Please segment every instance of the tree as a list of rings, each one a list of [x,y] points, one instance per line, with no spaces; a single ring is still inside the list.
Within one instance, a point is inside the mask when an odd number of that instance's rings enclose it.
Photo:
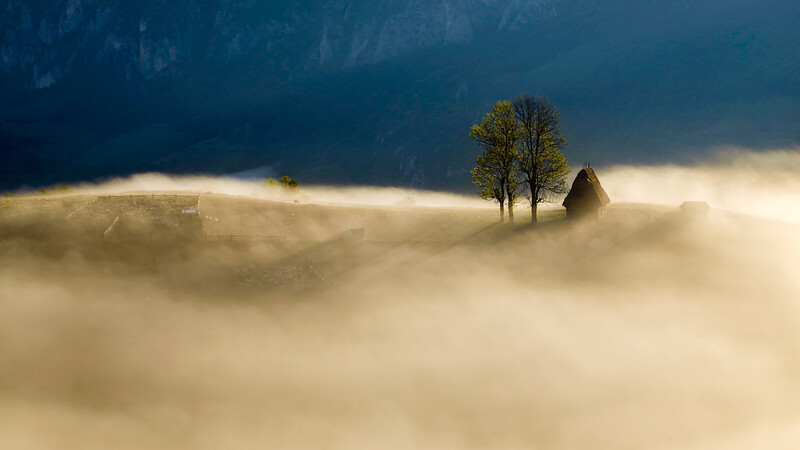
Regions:
[[[513,107],[520,131],[520,154],[519,169],[523,176],[531,206],[531,219],[533,224],[537,223],[537,205],[547,200],[549,195],[565,193],[567,189],[566,176],[569,172],[567,161],[561,151],[566,145],[566,140],[560,129],[558,110],[545,97],[534,97],[528,94],[524,94],[513,100]]]
[[[519,128],[514,116],[512,104],[507,101],[498,101],[490,112],[483,119],[482,123],[472,126],[469,136],[479,143],[485,152],[476,159],[476,168],[471,171],[473,182],[478,188],[478,192],[484,199],[497,201],[500,205],[501,223],[504,218],[504,203],[508,198],[508,206],[509,222],[514,223],[513,207],[519,195],[520,181],[518,177],[518,165],[519,153],[517,149],[517,142],[519,138]]]
[[[501,181],[500,174],[497,165],[490,161],[490,155],[486,151],[485,154],[479,155],[476,161],[476,167],[470,172],[473,178],[473,182],[478,188],[478,192],[481,198],[488,200],[494,200],[498,202],[500,206],[500,217],[501,223],[504,219],[505,188]]]
[[[271,188],[280,186],[284,188],[294,189],[299,187],[298,181],[289,176],[285,175],[277,179],[271,177],[264,181],[264,185]]]
[[[283,175],[279,180],[280,184],[284,187],[293,189],[298,187],[298,181],[286,175]]]

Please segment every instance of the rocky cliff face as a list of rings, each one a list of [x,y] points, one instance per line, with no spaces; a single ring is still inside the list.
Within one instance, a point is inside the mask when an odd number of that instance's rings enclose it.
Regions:
[[[191,0],[124,2],[117,0],[58,0],[46,1],[8,0],[0,20],[0,72],[19,71],[24,75],[26,89],[39,89],[51,86],[66,76],[76,65],[101,64],[124,67],[128,77],[152,78],[161,74],[178,75],[184,66],[191,63],[224,62],[259,54],[294,70],[312,70],[318,67],[338,69],[381,62],[420,49],[443,44],[467,44],[481,34],[526,27],[558,15],[562,0],[397,0],[382,2],[366,2],[351,0],[302,1],[296,0],[273,1]]]
[[[123,66],[130,77],[135,74],[149,78],[202,54],[203,30],[203,11],[194,1],[144,2],[134,7],[120,1],[88,0],[65,0],[32,3],[24,0],[11,0],[5,7],[7,13],[2,24],[0,47],[0,70],[7,73],[16,70],[24,74],[26,89],[37,89],[51,86],[67,75],[76,65],[99,64]]]

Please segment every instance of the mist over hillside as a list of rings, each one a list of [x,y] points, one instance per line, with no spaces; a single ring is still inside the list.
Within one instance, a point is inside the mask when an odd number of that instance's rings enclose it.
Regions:
[[[800,283],[796,277],[800,247],[800,151],[792,150],[764,153],[744,152],[694,165],[620,166],[597,172],[613,199],[602,222],[549,219],[537,227],[498,224],[495,205],[451,194],[387,189],[301,187],[288,196],[254,181],[149,174],[78,186],[66,195],[22,195],[0,199],[0,447],[27,450],[282,448],[499,449],[503,448],[697,450],[797,449],[800,439],[799,385]],[[687,217],[677,206],[686,199],[709,201],[708,217]],[[416,195],[418,205],[396,204],[405,195]]]
[[[375,184],[465,190],[476,149],[465,133],[497,100],[525,92],[549,96],[561,110],[569,160],[602,163],[687,160],[711,148],[732,144],[767,149],[799,142],[800,90],[798,55],[800,7],[788,0],[669,1],[523,0],[399,0],[372,3],[342,0],[248,2],[218,1],[135,2],[70,0],[34,1],[9,0],[0,6],[0,188],[67,182],[156,170],[172,173],[230,173],[268,165],[308,182]]]

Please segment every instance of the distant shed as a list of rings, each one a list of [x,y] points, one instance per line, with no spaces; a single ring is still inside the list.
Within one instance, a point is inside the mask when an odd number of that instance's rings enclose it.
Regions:
[[[584,218],[601,218],[605,212],[606,206],[610,203],[610,199],[602,187],[593,169],[591,168],[584,168],[577,175],[568,194],[563,203],[563,205],[566,209],[568,219],[572,220]]]

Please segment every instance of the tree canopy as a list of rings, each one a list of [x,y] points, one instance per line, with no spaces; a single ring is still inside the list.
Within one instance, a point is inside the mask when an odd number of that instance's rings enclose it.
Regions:
[[[504,204],[508,199],[509,221],[513,223],[513,206],[520,194],[520,180],[518,176],[518,160],[520,156],[517,147],[519,136],[519,128],[514,116],[512,104],[508,101],[498,101],[490,112],[485,116],[480,124],[473,125],[469,134],[483,149],[483,153],[476,158],[476,167],[471,172],[473,182],[478,188],[478,193],[484,199],[497,201],[500,205],[501,222],[504,218]]]
[[[512,101],[498,101],[480,124],[473,125],[469,134],[482,148],[483,152],[476,158],[476,166],[471,172],[473,182],[478,188],[479,195],[484,199],[497,201],[500,205],[501,222],[504,218],[504,204],[508,202],[509,220],[512,224],[514,220],[513,208],[520,194],[524,191],[531,203],[532,223],[536,223],[537,204],[546,201],[549,195],[564,193],[566,189],[566,176],[569,171],[566,159],[561,151],[566,145],[566,140],[560,129],[558,110],[545,98],[523,94]]]
[[[299,184],[298,181],[287,175],[284,175],[277,180],[271,177],[265,180],[264,184],[267,186],[276,187],[280,186],[284,188],[292,188],[290,189],[298,188]]]
[[[513,107],[520,131],[520,150],[519,169],[523,176],[531,206],[532,223],[537,223],[537,204],[547,200],[549,195],[566,193],[566,176],[570,171],[566,159],[561,151],[566,145],[566,139],[561,132],[558,111],[550,101],[543,97],[535,97],[528,94],[524,94],[513,100]]]
[[[288,188],[297,188],[298,186],[298,181],[292,178],[287,175],[283,175],[279,180],[281,186]]]

